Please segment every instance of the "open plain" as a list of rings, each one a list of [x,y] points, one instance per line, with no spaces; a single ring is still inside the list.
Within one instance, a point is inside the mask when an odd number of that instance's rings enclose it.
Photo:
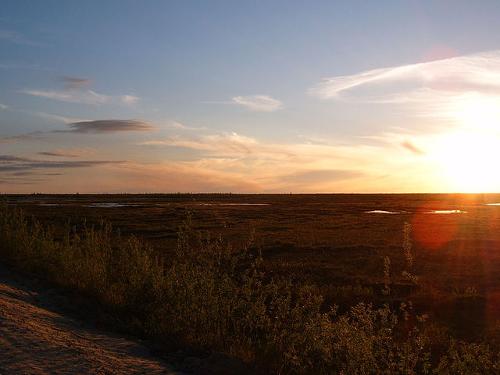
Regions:
[[[124,236],[132,235],[151,243],[167,262],[176,247],[178,227],[188,219],[197,231],[211,237],[220,236],[235,248],[249,241],[262,252],[265,266],[270,275],[284,275],[302,283],[311,283],[319,286],[326,300],[342,307],[358,302],[388,303],[396,305],[403,301],[411,300],[418,311],[431,315],[459,337],[470,338],[480,337],[496,326],[500,310],[500,225],[500,194],[450,194],[366,195],[362,194],[314,195],[157,194],[150,195],[4,195],[10,205],[16,205],[57,231],[63,228],[95,225],[105,220]],[[411,273],[418,278],[418,282],[409,282],[402,272],[409,269],[403,247],[405,223],[410,225],[411,255],[413,259]],[[390,261],[389,274],[384,274],[384,261],[387,257]],[[381,292],[388,281],[392,290],[389,296]]]

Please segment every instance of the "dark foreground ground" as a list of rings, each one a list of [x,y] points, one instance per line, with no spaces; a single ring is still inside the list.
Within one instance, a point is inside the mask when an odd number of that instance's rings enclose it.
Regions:
[[[197,229],[221,236],[236,246],[253,236],[255,245],[261,248],[266,265],[271,273],[284,274],[295,279],[319,285],[328,299],[348,304],[360,300],[395,303],[411,298],[418,310],[429,312],[460,336],[482,335],[486,329],[494,329],[500,316],[500,204],[500,195],[250,195],[210,194],[204,195],[174,194],[170,195],[39,195],[3,196],[9,203],[20,206],[43,222],[53,224],[56,229],[68,225],[80,225],[85,219],[88,225],[104,220],[109,221],[124,234],[133,234],[150,242],[167,258],[175,249],[178,227],[189,216]],[[414,259],[412,271],[419,279],[417,287],[400,275],[407,267],[403,247],[403,228],[405,223],[411,224],[412,252]],[[390,259],[391,295],[382,295],[385,256]]]
[[[19,277],[0,265],[0,374],[29,374],[33,375],[58,374],[160,374],[169,375],[180,374],[180,372],[174,372],[165,362],[153,357],[145,346],[130,339],[98,330],[86,323],[68,317],[64,306],[68,303],[63,296],[51,289]]]

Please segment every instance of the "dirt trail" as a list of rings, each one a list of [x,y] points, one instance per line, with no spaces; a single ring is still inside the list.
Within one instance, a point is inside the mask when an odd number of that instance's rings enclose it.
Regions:
[[[62,315],[51,302],[55,294],[36,291],[37,288],[29,287],[4,268],[0,266],[0,374],[150,374],[175,374],[166,364],[150,355],[148,349],[139,343],[85,326],[75,320]]]

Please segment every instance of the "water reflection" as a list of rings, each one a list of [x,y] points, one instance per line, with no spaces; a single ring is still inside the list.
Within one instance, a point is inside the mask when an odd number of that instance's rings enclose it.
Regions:
[[[106,202],[102,203],[94,203],[86,205],[85,206],[85,207],[102,208],[113,208],[124,207],[133,206],[130,204],[125,204],[110,202]]]
[[[197,205],[208,206],[268,206],[271,204],[265,203],[200,203]]]

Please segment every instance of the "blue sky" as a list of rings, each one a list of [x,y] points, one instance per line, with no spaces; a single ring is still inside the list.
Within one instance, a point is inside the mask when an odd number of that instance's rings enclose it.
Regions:
[[[496,1],[209,1],[2,1],[0,25],[0,192],[222,191],[249,192],[494,191],[500,189],[500,182],[485,170],[478,174],[476,164],[487,164],[495,156],[495,147],[484,147],[497,138],[500,59],[500,3]],[[480,156],[463,161],[460,146]],[[469,173],[462,174],[465,165],[471,164]],[[474,144],[461,144],[473,138]]]

